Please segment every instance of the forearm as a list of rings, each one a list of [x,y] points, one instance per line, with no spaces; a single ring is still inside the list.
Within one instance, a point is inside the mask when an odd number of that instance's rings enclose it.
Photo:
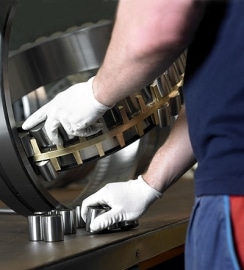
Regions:
[[[166,0],[120,0],[119,4],[114,28],[109,46],[103,63],[93,83],[94,94],[98,101],[105,105],[110,106],[132,93],[141,89],[150,83],[164,72],[177,58],[185,49],[189,43],[194,33],[194,30],[201,18],[200,14],[203,10],[201,5],[196,4],[197,0],[174,0],[170,1]]]
[[[189,169],[194,165],[196,161],[193,153],[189,137],[188,131],[188,127],[185,112],[185,108],[183,106],[180,114],[167,140],[156,153],[151,162],[148,169],[143,176],[144,180],[151,186],[157,190],[163,192],[171,185],[177,180]]]

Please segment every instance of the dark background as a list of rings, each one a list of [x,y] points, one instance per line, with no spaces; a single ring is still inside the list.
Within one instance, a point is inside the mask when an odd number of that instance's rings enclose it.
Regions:
[[[34,42],[38,37],[47,37],[56,32],[60,31],[62,32],[73,26],[79,26],[88,22],[96,23],[100,20],[114,20],[115,13],[117,5],[117,0],[18,0],[17,7],[13,23],[10,41],[10,50],[18,49],[22,44]]]

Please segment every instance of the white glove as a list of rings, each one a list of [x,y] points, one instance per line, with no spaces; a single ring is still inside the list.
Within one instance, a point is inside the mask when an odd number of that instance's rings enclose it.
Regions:
[[[107,205],[111,207],[111,210],[100,215],[93,220],[90,225],[90,229],[94,232],[103,230],[107,228],[111,225],[118,222],[127,221],[132,221],[137,219],[144,214],[149,207],[156,199],[161,198],[162,194],[158,191],[149,186],[143,179],[141,175],[135,180],[130,180],[126,182],[111,183],[106,185],[98,191],[87,198],[83,201],[81,211],[81,216],[85,222],[88,208],[88,206]]]
[[[44,128],[45,127],[47,135],[54,144],[62,144],[62,140],[58,135],[58,128],[61,124],[71,139],[74,136],[89,136],[99,132],[102,128],[102,123],[95,123],[109,108],[96,100],[93,94],[92,84],[94,77],[93,77],[84,83],[79,83],[60,93],[53,99],[34,113],[23,123],[22,128],[26,130],[30,129],[41,122],[46,120]]]

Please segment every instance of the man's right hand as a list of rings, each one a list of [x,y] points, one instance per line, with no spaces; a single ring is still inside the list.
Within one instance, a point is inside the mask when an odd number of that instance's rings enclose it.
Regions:
[[[92,84],[94,77],[93,77],[84,83],[79,83],[58,94],[55,98],[32,114],[23,124],[22,128],[26,130],[30,129],[41,122],[45,121],[45,129],[48,136],[53,143],[58,145],[62,144],[62,141],[58,134],[58,127],[62,125],[66,132],[71,138],[74,136],[89,136],[99,132],[102,128],[102,124],[96,122],[109,108],[96,100],[93,94]]]
[[[108,205],[111,209],[105,213],[100,215],[93,220],[90,225],[90,229],[94,232],[100,231],[105,229],[117,222],[130,221],[136,220],[145,213],[145,212],[153,202],[162,196],[160,192],[156,190],[146,183],[141,175],[135,180],[131,180],[124,182],[110,183],[106,185],[98,191],[87,198],[83,201],[82,205],[81,214],[84,221],[86,221],[87,212],[89,206]]]

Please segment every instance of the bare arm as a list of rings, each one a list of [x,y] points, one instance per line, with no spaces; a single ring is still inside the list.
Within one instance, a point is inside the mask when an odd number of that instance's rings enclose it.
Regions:
[[[187,47],[191,41],[204,11],[204,4],[202,1],[192,0],[121,0],[118,7],[117,17],[109,47],[103,63],[93,83],[94,95],[100,102],[106,105],[111,105],[148,84],[165,71]],[[144,180],[158,191],[164,191],[196,162],[192,150],[188,133],[188,128],[184,106],[167,141],[158,151],[154,157],[147,171],[143,176]]]
[[[135,91],[137,91],[150,83],[167,69],[188,46],[194,34],[196,28],[203,12],[203,2],[196,0],[122,0],[119,2],[115,24],[110,44],[107,51],[103,64],[98,72],[93,84],[93,89],[96,99],[105,105],[110,106]]]
[[[188,126],[185,113],[184,105],[178,118],[167,140],[166,141],[157,152],[153,158],[146,173],[143,176],[144,180],[151,186],[157,190],[163,192],[171,185],[181,177],[187,170],[193,166],[196,161],[193,153],[189,137],[188,130]]]

